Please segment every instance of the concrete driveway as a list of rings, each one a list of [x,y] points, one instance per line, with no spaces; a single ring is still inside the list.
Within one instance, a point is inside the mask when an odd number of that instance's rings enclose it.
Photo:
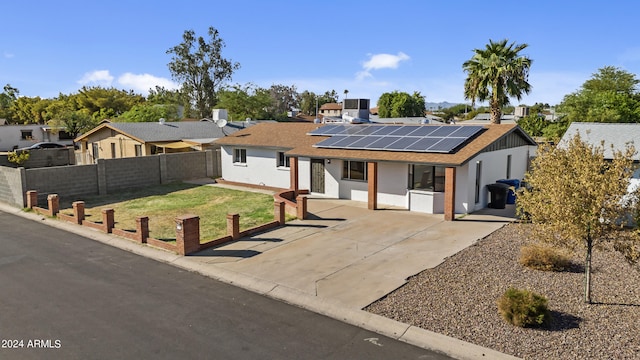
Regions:
[[[343,200],[310,198],[307,204],[311,219],[290,221],[284,227],[233,242],[192,255],[191,259],[213,266],[244,274],[259,280],[266,280],[310,295],[334,300],[348,307],[361,309],[403,285],[407,278],[429,268],[437,266],[447,258],[488,235],[513,220],[514,207],[510,205],[504,210],[488,210],[472,214],[452,222],[445,222],[442,215],[421,214],[395,209],[368,210],[365,203]]]

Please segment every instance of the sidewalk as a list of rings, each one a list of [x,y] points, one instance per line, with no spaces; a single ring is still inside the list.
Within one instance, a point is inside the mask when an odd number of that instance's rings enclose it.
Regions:
[[[514,359],[511,356],[366,312],[360,309],[403,285],[407,278],[425,269],[435,267],[448,257],[465,248],[513,220],[511,206],[504,210],[493,209],[468,215],[457,221],[444,222],[441,215],[416,214],[405,210],[387,209],[372,211],[366,209],[366,204],[345,200],[309,199],[308,206],[311,219],[290,221],[283,227],[184,257],[68,223],[42,217],[0,203],[0,210],[42,222],[144,256],[208,276],[366,329],[428,349],[439,351],[458,359]]]

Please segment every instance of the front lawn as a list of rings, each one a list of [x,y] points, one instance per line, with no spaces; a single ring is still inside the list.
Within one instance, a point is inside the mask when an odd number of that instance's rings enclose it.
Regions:
[[[85,201],[85,212],[87,220],[98,222],[102,221],[101,209],[114,208],[115,225],[118,229],[135,230],[136,224],[134,219],[138,216],[149,216],[150,237],[166,241],[174,241],[176,237],[175,230],[175,217],[187,214],[192,214],[200,217],[200,234],[201,242],[206,242],[225,235],[227,223],[226,215],[230,213],[240,213],[240,231],[272,221],[274,217],[274,203],[273,196],[266,194],[228,189],[211,186],[180,183],[169,184],[128,191],[122,191],[116,194],[104,196],[89,197],[80,200]],[[73,213],[68,203],[68,208],[61,210],[65,213]]]

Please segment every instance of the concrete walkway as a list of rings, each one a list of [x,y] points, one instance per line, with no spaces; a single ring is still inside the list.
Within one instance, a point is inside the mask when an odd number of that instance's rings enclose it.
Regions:
[[[1,203],[0,210],[42,222],[134,253],[179,267],[329,316],[366,329],[419,346],[442,352],[457,359],[515,359],[499,352],[366,312],[361,309],[403,285],[408,277],[438,265],[451,256],[513,220],[514,210],[512,204],[503,210],[489,209],[462,217],[453,222],[445,222],[442,215],[428,215],[395,209],[367,210],[366,204],[352,201],[311,198],[308,203],[311,219],[290,221],[283,227],[184,257],[80,226],[25,212]]]

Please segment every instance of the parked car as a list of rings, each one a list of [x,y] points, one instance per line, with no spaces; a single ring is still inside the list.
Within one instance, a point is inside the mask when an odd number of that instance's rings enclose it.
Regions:
[[[17,149],[19,151],[30,150],[43,149],[62,148],[66,148],[66,145],[50,142],[39,142],[27,147],[25,147]]]

